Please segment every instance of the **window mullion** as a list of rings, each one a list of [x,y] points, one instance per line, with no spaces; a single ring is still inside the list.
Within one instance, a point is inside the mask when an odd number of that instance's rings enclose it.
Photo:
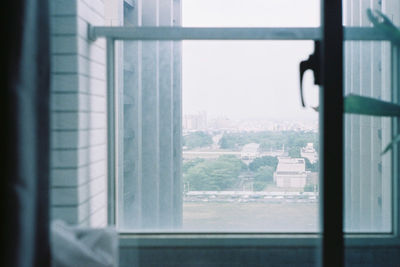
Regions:
[[[113,38],[108,38],[106,43],[107,47],[106,55],[107,69],[107,144],[108,160],[107,164],[108,180],[107,186],[108,194],[108,225],[115,225],[115,213],[116,209],[115,206],[116,202],[115,200],[116,194],[115,190],[116,186],[115,184],[117,175],[116,174],[117,169],[116,166],[117,155],[116,150],[116,129],[115,124],[116,114],[114,111],[116,110],[115,103],[115,42]]]
[[[400,157],[400,150],[398,145],[393,147],[392,168],[393,171],[392,176],[392,222],[393,232],[398,239],[400,236],[400,222],[399,218],[400,210],[400,206],[397,200],[399,195],[400,189],[400,184],[398,180],[400,176],[400,169],[398,164]],[[397,45],[391,44],[391,73],[392,101],[397,104],[400,103],[400,83],[399,79],[400,65],[400,47]],[[392,138],[396,138],[396,136],[400,134],[400,118],[398,117],[392,120],[393,129]]]
[[[321,192],[322,228],[323,241],[322,250],[322,258],[323,266],[343,266],[344,261],[343,238],[343,155],[343,47],[342,5],[342,1],[321,1],[322,7],[322,25],[323,30],[322,43],[322,86],[320,92],[320,121],[321,145],[320,162],[322,162],[322,167],[320,173]]]
[[[100,37],[113,38],[117,40],[153,40],[157,41],[173,40],[177,41],[184,40],[321,40],[321,28],[292,28],[288,27],[284,28],[200,28],[178,27],[114,27],[90,26],[89,34],[89,38],[93,40]],[[344,27],[343,32],[344,40],[351,41],[379,41],[388,40],[388,37],[380,31],[372,27]]]

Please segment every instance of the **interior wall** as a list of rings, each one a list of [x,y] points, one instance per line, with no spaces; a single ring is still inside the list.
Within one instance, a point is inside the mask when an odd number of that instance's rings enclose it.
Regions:
[[[52,116],[51,139],[51,215],[52,219],[62,219],[69,223],[95,227],[105,226],[107,222],[106,189],[107,160],[106,151],[106,82],[105,41],[101,39],[94,42],[87,40],[88,23],[101,26],[106,23],[104,8],[105,3],[101,0],[51,0],[51,51],[52,55],[51,86]]]

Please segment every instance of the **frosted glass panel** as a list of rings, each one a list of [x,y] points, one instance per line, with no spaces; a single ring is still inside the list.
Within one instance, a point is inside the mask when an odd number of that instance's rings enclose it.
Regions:
[[[345,220],[344,226],[346,232],[390,232],[392,228],[391,222],[392,218],[391,210],[392,206],[392,150],[382,155],[383,150],[392,141],[392,119],[386,117],[346,114],[344,124],[345,144],[344,148],[345,154]],[[345,96],[356,95],[392,102],[390,56],[390,44],[382,42],[345,42]],[[366,105],[365,109],[373,108]]]

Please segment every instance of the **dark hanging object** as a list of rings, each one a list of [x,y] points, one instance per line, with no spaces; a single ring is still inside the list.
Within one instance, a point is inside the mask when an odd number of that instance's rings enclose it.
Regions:
[[[0,202],[1,223],[0,234],[2,244],[0,266],[24,267],[29,266],[36,266],[45,267],[50,265],[49,231],[49,95],[50,52],[49,47],[49,17],[48,0],[14,0],[6,2],[1,10],[2,41],[0,42],[1,66],[1,86],[0,109],[2,138],[0,138],[1,155]]]
[[[300,63],[300,91],[301,103],[304,108],[306,106],[305,105],[303,93],[303,77],[306,71],[308,70],[312,70],[314,75],[314,84],[317,85],[321,85],[321,77],[320,70],[321,68],[320,63],[321,59],[320,52],[320,41],[315,41],[315,44],[314,53],[310,55],[308,59]]]

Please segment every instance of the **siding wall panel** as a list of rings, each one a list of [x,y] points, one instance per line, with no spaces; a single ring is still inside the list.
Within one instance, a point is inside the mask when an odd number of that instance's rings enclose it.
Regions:
[[[95,25],[104,25],[104,5],[102,1],[64,0],[53,0],[51,4],[51,17],[52,80],[52,128],[51,145],[52,149],[51,194],[52,218],[64,219],[69,223],[90,226],[106,226],[106,136],[105,49],[104,40],[93,42],[87,41],[87,31],[88,23]]]

